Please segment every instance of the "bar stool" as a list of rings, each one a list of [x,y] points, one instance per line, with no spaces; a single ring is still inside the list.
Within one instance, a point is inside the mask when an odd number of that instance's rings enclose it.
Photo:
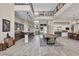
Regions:
[[[74,34],[73,36],[74,38],[73,39],[77,40],[77,36],[78,38],[77,34]]]

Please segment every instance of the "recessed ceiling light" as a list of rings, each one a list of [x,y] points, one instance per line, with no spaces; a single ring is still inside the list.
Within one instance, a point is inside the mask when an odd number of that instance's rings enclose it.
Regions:
[[[40,21],[33,21],[38,23]]]
[[[76,21],[71,22],[74,24],[76,24]]]
[[[37,12],[35,12],[35,15],[39,15],[39,13]]]
[[[79,13],[79,9],[77,12]]]

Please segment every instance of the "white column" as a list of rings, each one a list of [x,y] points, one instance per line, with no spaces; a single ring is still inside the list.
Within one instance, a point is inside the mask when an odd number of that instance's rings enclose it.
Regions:
[[[28,34],[25,34],[25,43],[28,43]]]
[[[52,34],[53,34],[53,21],[48,21],[48,32]]]
[[[28,32],[28,24],[27,24],[25,25],[24,26],[24,32]],[[25,34],[25,43],[28,43],[28,34]]]

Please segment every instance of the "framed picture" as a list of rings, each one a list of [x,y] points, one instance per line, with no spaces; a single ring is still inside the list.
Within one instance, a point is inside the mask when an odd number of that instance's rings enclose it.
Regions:
[[[5,19],[3,19],[3,27],[2,25],[3,29],[2,28],[3,32],[10,32],[10,21]]]
[[[18,27],[20,30],[24,30],[24,25],[19,23],[15,22],[15,29],[16,31]]]
[[[24,25],[22,24],[20,24],[20,29],[23,30],[24,30]]]

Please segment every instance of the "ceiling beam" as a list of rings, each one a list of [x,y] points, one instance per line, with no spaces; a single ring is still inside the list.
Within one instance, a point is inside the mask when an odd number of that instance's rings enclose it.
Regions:
[[[34,10],[33,5],[32,3],[29,3],[32,11],[34,14]]]

